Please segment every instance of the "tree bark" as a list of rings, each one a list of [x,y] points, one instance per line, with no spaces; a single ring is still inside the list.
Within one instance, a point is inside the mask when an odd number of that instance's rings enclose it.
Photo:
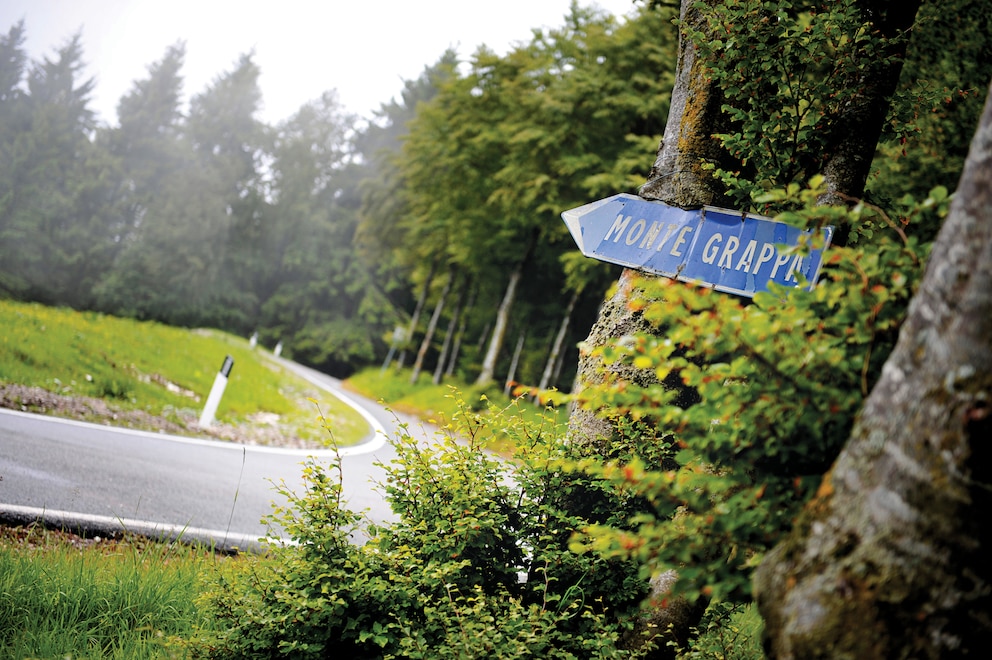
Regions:
[[[781,658],[934,658],[984,655],[992,645],[992,564],[987,560],[992,536],[985,517],[992,506],[992,467],[989,439],[992,433],[992,87],[948,217],[938,237],[919,290],[911,304],[897,344],[866,404],[849,442],[787,540],[772,550],[756,572],[755,589],[759,608],[766,621],[766,645],[771,656]]]
[[[706,166],[736,168],[714,134],[729,132],[728,117],[722,112],[723,94],[709,75],[693,43],[681,35],[679,60],[665,135],[647,182],[640,188],[640,196],[684,208],[728,205],[721,188]],[[888,106],[888,101],[897,82],[902,63],[899,57],[873,67],[863,80],[863,94],[851,102],[837,130],[833,132],[825,163],[829,194],[821,201],[833,202],[845,195],[860,197]],[[631,309],[628,302],[635,294],[635,272],[624,270],[614,294],[605,302],[581,352],[574,390],[580,403],[584,389],[595,387],[612,378],[643,385],[656,381],[653,373],[615,365],[608,371],[589,355],[591,350],[614,342],[624,335],[657,331],[642,320],[640,313]],[[652,600],[668,604],[650,609],[643,626],[665,631],[671,624],[674,637],[683,637],[699,612],[679,599],[663,599],[663,590],[670,586],[671,575],[652,584]],[[569,418],[569,439],[594,448],[608,446],[616,433],[614,424],[603,412],[574,405]],[[863,9],[884,36],[891,36],[911,23],[920,1],[910,0],[904,7],[894,0],[863,0]],[[681,20],[696,29],[706,29],[704,6],[685,0],[681,4]],[[893,46],[891,55],[900,55],[903,44]],[[707,8],[721,4],[720,0],[705,0]],[[691,393],[685,393],[684,404],[691,403]]]
[[[480,373],[475,383],[478,386],[485,386],[493,381],[497,361],[509,323],[509,318],[516,296],[516,292],[525,267],[530,259],[536,245],[537,233],[535,232],[530,236],[528,244],[523,256],[517,263],[510,277],[502,300],[497,312],[492,335],[482,365]]]
[[[519,282],[522,277],[522,264],[519,264],[511,274],[501,302],[497,312],[493,330],[480,372],[475,383],[478,386],[484,386],[493,381],[497,359],[505,337],[506,330],[508,326],[510,313],[516,296],[516,292]]]
[[[647,181],[639,191],[641,196],[684,208],[723,203],[723,189],[704,165],[711,163],[720,165],[726,154],[714,134],[725,132],[727,117],[722,111],[723,93],[706,73],[694,43],[681,32],[675,83],[663,139]],[[621,274],[615,293],[606,301],[581,351],[573,392],[579,402],[585,389],[602,385],[609,376],[644,385],[656,381],[655,372],[614,365],[608,374],[600,361],[591,357],[590,350],[613,343],[622,336],[655,330],[627,304],[635,294],[635,271],[625,269]],[[652,580],[648,607],[627,638],[634,647],[653,637],[658,647],[650,658],[674,658],[674,652],[665,645],[668,640],[685,640],[702,615],[705,606],[666,596],[674,583],[673,573],[668,572]],[[585,444],[591,453],[609,445],[616,434],[614,422],[604,411],[589,409],[580,404],[572,406],[569,417],[569,441]],[[680,14],[681,20],[696,29],[705,29],[705,15],[692,0],[682,0]],[[708,6],[718,5],[718,0],[705,0]]]
[[[404,344],[397,359],[397,369],[402,369],[405,363],[407,349],[412,341],[421,315],[426,302],[430,287],[438,265],[438,261],[436,258],[431,264],[429,271],[409,323],[404,341]]]
[[[886,57],[874,62],[865,71],[860,81],[861,93],[850,99],[842,114],[832,122],[831,138],[827,148],[828,156],[822,171],[827,183],[827,193],[819,200],[821,204],[843,205],[849,203],[849,198],[860,196],[866,183],[877,143],[889,109],[890,100],[897,87],[904,60],[908,39],[899,37],[911,29],[922,0],[861,0],[861,8],[866,17],[887,41]],[[834,244],[843,244],[845,237],[835,235]]]
[[[554,377],[571,321],[571,317],[577,305],[580,295],[580,291],[574,291],[571,297],[564,313],[557,333],[552,344],[543,372],[537,387],[538,391],[546,390],[550,385]]]
[[[456,270],[453,264],[449,268],[448,276],[443,289],[436,304],[423,338],[419,347],[411,375],[410,382],[415,384],[421,372],[426,355],[434,336],[439,320],[444,308],[449,293],[456,275]]]
[[[705,71],[694,44],[683,33],[680,37],[679,58],[665,134],[647,182],[640,189],[641,196],[685,208],[692,208],[722,202],[722,190],[717,181],[703,166],[707,162],[718,162],[724,155],[720,144],[712,135],[722,132],[726,118],[721,109],[723,97],[721,91]],[[636,311],[630,309],[627,302],[634,296],[633,281],[637,273],[626,268],[621,274],[615,293],[605,302],[581,352],[573,392],[580,395],[583,390],[604,383],[605,375],[602,365],[588,355],[591,349],[609,344],[626,335],[653,330]],[[609,441],[614,435],[614,425],[599,412],[577,405],[570,411],[569,434],[573,441],[594,445]],[[682,0],[681,19],[696,29],[704,28],[705,17],[692,0]],[[642,383],[654,376],[630,369],[611,372],[625,380]],[[717,0],[707,0],[708,5],[718,4]]]
[[[465,334],[467,324],[466,320],[467,316],[467,312],[473,308],[476,294],[478,289],[477,285],[473,285],[472,289],[467,302],[460,314],[460,320],[451,351],[443,375],[449,377],[453,375],[459,358],[461,345]]]
[[[504,394],[510,396],[516,375],[516,371],[524,344],[526,332],[522,331],[518,337],[518,341],[515,347],[508,373],[504,383]]]
[[[456,331],[464,308],[468,290],[468,282],[466,281],[458,295],[445,335],[435,368],[432,377],[432,384],[439,385],[442,381],[443,375],[448,362],[448,358],[452,348],[455,338]]]

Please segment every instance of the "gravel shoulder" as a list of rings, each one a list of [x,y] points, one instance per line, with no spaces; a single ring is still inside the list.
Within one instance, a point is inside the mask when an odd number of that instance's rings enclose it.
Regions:
[[[266,418],[235,425],[216,422],[208,428],[199,428],[198,419],[194,411],[177,411],[168,417],[152,414],[147,411],[124,408],[100,399],[90,397],[62,395],[37,387],[0,383],[0,407],[116,427],[166,433],[175,435],[206,438],[243,444],[292,448],[318,449],[324,447],[320,443],[301,439],[274,420]]]

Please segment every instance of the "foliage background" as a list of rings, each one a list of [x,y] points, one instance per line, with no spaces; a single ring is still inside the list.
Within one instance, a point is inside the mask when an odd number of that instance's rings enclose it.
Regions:
[[[74,38],[39,62],[28,61],[21,44],[30,25],[7,26],[0,48],[0,296],[192,327],[214,327],[245,336],[257,331],[268,348],[282,342],[284,354],[337,375],[383,362],[391,347],[408,362],[423,342],[424,368],[470,381],[479,374],[511,273],[520,272],[522,284],[509,308],[492,378],[530,383],[570,390],[580,341],[618,269],[580,261],[558,213],[616,192],[634,192],[643,183],[666,122],[679,38],[672,7],[644,3],[624,22],[576,3],[559,27],[534,31],[533,38],[501,56],[481,48],[463,63],[445,52],[371,119],[349,116],[331,89],[276,127],[257,121],[259,69],[248,53],[192,98],[188,113],[179,106],[184,49],[171,46],[119,102],[117,125],[98,125],[87,105],[95,81],[81,79],[82,46]],[[855,89],[842,74],[842,62],[871,56],[869,39],[845,40],[853,15],[838,10],[809,14],[797,3],[782,2],[776,11],[798,19],[781,35],[753,19],[761,3],[744,3],[714,19],[724,36],[707,46],[717,54],[739,132],[724,137],[730,153],[748,152],[739,171],[720,174],[741,182],[740,203],[750,205],[749,192],[815,175],[818,128]],[[990,71],[989,10],[984,2],[957,0],[950,4],[924,3],[885,140],[880,146],[866,198],[886,206],[909,191],[919,199],[938,184],[952,190]],[[439,309],[438,330],[428,337],[425,326],[433,308]],[[774,126],[755,123],[774,110],[779,119]],[[392,341],[396,326],[408,328],[401,342]],[[522,351],[514,363],[511,347],[521,338]]]

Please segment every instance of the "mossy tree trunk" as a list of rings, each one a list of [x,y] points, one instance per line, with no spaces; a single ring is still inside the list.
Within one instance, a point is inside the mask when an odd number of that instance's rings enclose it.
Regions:
[[[992,537],[986,516],[992,505],[992,305],[992,99],[990,95],[948,217],[937,240],[919,291],[913,299],[897,344],[869,398],[848,443],[790,537],[767,557],[756,574],[756,591],[771,655],[781,658],[934,658],[984,655],[992,645],[992,564],[987,560]]]
[[[717,180],[702,168],[706,162],[718,162],[723,155],[719,142],[711,136],[722,131],[726,117],[721,111],[722,93],[706,74],[696,48],[683,32],[680,36],[679,57],[665,135],[648,179],[640,191],[641,196],[685,208],[721,203],[722,192]],[[628,304],[634,293],[632,287],[636,272],[625,268],[614,294],[606,300],[584,346],[574,388],[577,392],[603,383],[605,375],[601,362],[590,357],[589,350],[606,345],[623,336],[652,330]],[[570,415],[569,426],[572,440],[596,445],[613,437],[615,431],[610,421],[602,412],[575,406]],[[683,0],[680,18],[698,30],[704,27],[705,17],[691,0]],[[632,371],[618,375],[636,382],[653,376]]]
[[[664,137],[647,181],[640,189],[641,196],[683,208],[697,208],[704,205],[723,203],[723,189],[704,165],[719,164],[727,156],[713,135],[726,131],[727,116],[720,110],[724,99],[721,90],[705,72],[704,63],[693,43],[681,29],[676,77]],[[582,391],[603,384],[608,377],[644,384],[655,379],[654,373],[613,365],[608,373],[601,362],[590,354],[593,349],[611,344],[622,336],[655,331],[628,303],[635,295],[635,271],[626,268],[621,274],[615,293],[605,301],[580,354],[574,390],[580,401]],[[654,657],[674,657],[666,642],[671,638],[683,644],[703,613],[703,607],[680,598],[667,598],[676,575],[670,572],[652,579],[650,603],[636,628],[627,638],[630,646],[636,646],[655,635],[659,637]],[[572,407],[569,419],[569,441],[586,444],[591,452],[606,450],[617,431],[608,411],[588,409],[580,404]],[[705,29],[705,15],[691,0],[681,2],[680,19],[694,29]],[[709,6],[718,4],[717,0],[706,0]]]
[[[704,62],[697,48],[684,32],[680,35],[679,58],[665,134],[647,181],[640,190],[640,196],[684,208],[728,205],[723,189],[712,175],[710,167],[740,168],[728,155],[714,135],[729,132],[728,117],[721,109],[724,102],[722,91],[706,70],[714,62]],[[862,194],[892,94],[901,72],[905,41],[893,40],[887,59],[865,64],[859,94],[833,122],[822,166],[829,192],[822,203],[842,203]],[[653,381],[655,374],[616,364],[607,369],[591,354],[594,349],[609,345],[624,336],[644,332],[656,332],[628,302],[636,295],[635,271],[623,270],[614,293],[604,302],[598,318],[583,346],[574,388],[579,402],[583,391],[602,385],[608,378],[643,384]],[[684,639],[701,614],[700,610],[683,600],[663,597],[674,581],[674,571],[658,576],[652,583],[652,602],[665,604],[649,608],[641,629],[629,638],[639,640],[644,629],[668,630],[675,639]],[[586,444],[592,452],[607,448],[617,431],[608,411],[589,409],[579,404],[569,414],[569,440]],[[919,0],[900,3],[893,0],[864,0],[861,7],[866,21],[871,21],[885,39],[890,39],[911,26],[920,4]],[[681,22],[694,30],[706,30],[705,10],[723,3],[718,0],[706,0],[705,6],[684,0],[681,4]],[[692,392],[688,392],[682,397],[684,405],[692,405]],[[659,656],[670,654],[661,641]]]
[[[863,192],[878,142],[889,108],[889,102],[898,85],[908,41],[898,37],[912,28],[922,0],[860,0],[863,14],[887,41],[886,55],[860,70],[859,93],[851,98],[842,113],[831,122],[827,153],[822,173],[826,180],[828,192],[819,202],[826,204],[846,204]]]

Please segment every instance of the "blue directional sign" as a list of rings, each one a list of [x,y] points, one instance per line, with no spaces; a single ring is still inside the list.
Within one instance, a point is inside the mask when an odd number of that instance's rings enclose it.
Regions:
[[[823,253],[832,238],[833,228],[821,229],[823,242],[816,241],[817,250],[796,249],[811,237],[811,233],[765,217],[710,207],[688,210],[626,194],[619,194],[561,213],[562,217],[582,253],[593,258],[747,297],[767,289],[771,281],[787,286],[798,286],[803,277],[811,288],[819,276]]]

